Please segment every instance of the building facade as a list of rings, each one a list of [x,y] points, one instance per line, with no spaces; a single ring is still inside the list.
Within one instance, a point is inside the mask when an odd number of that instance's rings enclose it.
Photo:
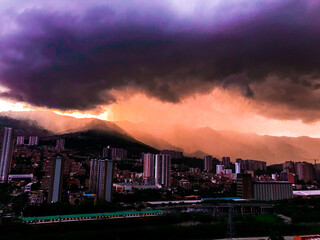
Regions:
[[[240,174],[241,172],[241,163],[236,162],[235,165],[235,172],[236,174]]]
[[[114,170],[114,165],[113,160],[105,159],[92,159],[91,161],[90,168],[90,180],[89,185],[90,191],[96,194],[97,194],[97,198],[100,200],[105,200],[109,202],[111,202],[112,198],[113,178]]]
[[[14,141],[13,130],[12,128],[5,127],[4,132],[2,147],[0,162],[0,182],[4,182],[8,180],[7,179],[9,173],[11,169],[12,156],[13,150]]]
[[[159,152],[161,153],[160,154],[164,155],[168,155],[172,158],[170,159],[179,159],[184,157],[183,154],[184,153],[180,151],[170,150],[163,150]]]
[[[240,159],[236,159],[236,163],[240,163],[241,169],[241,170],[246,171],[254,171],[261,170],[266,171],[266,163],[265,161],[253,160],[248,160],[250,159],[245,160],[238,158]]]
[[[143,157],[143,178],[145,183],[147,184],[151,184],[151,185],[155,184],[154,177],[155,179],[155,154],[151,153],[146,153],[142,155]]]
[[[24,136],[18,136],[16,142],[17,145],[24,145],[24,140],[25,140]]]
[[[225,166],[223,165],[216,165],[216,174],[219,174],[217,175],[221,174],[225,174]]]
[[[57,139],[56,142],[56,150],[61,151],[65,149],[65,139]]]
[[[37,136],[31,136],[29,137],[29,141],[28,145],[31,146],[37,146],[39,142],[39,137]]]
[[[170,187],[171,179],[171,158],[169,155],[157,154],[155,156],[155,183],[156,185],[160,185],[164,187]]]
[[[103,149],[102,157],[114,160],[122,160],[127,159],[127,151],[126,149],[118,148],[113,148],[109,146],[108,146],[104,148]]]
[[[274,181],[270,181],[265,182],[255,182],[253,185],[254,200],[269,201],[273,201],[293,198],[293,191],[292,184],[288,182]]]
[[[48,200],[52,203],[61,201],[62,191],[63,178],[64,166],[64,162],[62,157],[61,156],[57,156],[52,162],[51,178],[50,185]]]
[[[313,165],[311,163],[305,162],[297,162],[294,164],[295,170],[295,172],[298,177],[298,180],[306,182],[312,182],[314,178],[313,169]]]
[[[242,198],[245,199],[252,199],[253,197],[253,185],[252,176],[249,174],[237,174],[237,196]]]
[[[222,157],[222,165],[223,165],[227,168],[231,167],[230,157]]]
[[[209,155],[207,156],[205,156],[204,159],[204,171],[208,172],[212,172],[214,168],[214,166],[213,157]]]

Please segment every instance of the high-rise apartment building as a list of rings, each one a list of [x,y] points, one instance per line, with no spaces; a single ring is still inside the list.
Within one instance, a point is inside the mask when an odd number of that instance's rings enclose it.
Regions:
[[[180,151],[170,150],[163,150],[159,152],[161,153],[160,154],[164,155],[168,155],[172,158],[170,159],[179,159],[184,157],[183,154],[184,153]]]
[[[13,129],[11,128],[5,127],[4,132],[2,147],[0,162],[0,182],[7,181],[8,174],[11,169],[12,156],[14,140],[13,133]]]
[[[244,199],[252,199],[253,197],[253,185],[252,176],[249,174],[237,174],[237,196],[238,196]]]
[[[16,142],[17,145],[24,145],[24,138],[25,140],[24,136],[18,136]]]
[[[145,183],[150,184],[155,184],[154,178],[155,174],[155,155],[151,153],[147,153],[142,155],[143,157],[143,167],[144,171],[143,172],[143,176]]]
[[[297,162],[293,165],[295,166],[295,171],[298,177],[298,180],[308,182],[312,182],[314,178],[313,169],[313,165],[311,163],[305,162]]]
[[[65,149],[65,139],[57,139],[56,142],[56,150],[60,151]]]
[[[117,148],[113,148],[109,146],[108,146],[104,148],[103,149],[102,157],[114,160],[120,160],[127,159],[127,150],[125,149]]]
[[[236,163],[240,163],[241,167],[241,170],[246,171],[246,170],[251,171],[263,170],[266,171],[266,163],[265,161],[253,160],[244,160],[240,158],[238,158],[237,160],[236,158]]]
[[[29,137],[29,141],[28,145],[31,146],[37,146],[39,142],[39,137],[37,136],[31,136]]]
[[[283,171],[289,173],[295,173],[295,167],[294,162],[290,161],[285,161],[287,162],[283,163]]]
[[[57,202],[61,201],[62,189],[63,178],[63,174],[64,162],[62,157],[61,156],[57,156],[52,162],[50,187],[49,192],[49,202]]]
[[[222,164],[220,165],[224,165],[226,168],[230,168],[231,164],[230,161],[230,157],[222,157]]]
[[[90,187],[90,191],[96,194],[99,200],[107,200],[105,201],[111,202],[112,198],[113,178],[114,168],[113,160],[105,159],[92,159],[91,161],[90,172],[90,181],[89,185]]]
[[[241,172],[241,163],[237,162],[235,164],[235,172],[236,174],[240,174]]]
[[[155,180],[155,184],[160,185],[161,185],[164,187],[168,187],[170,186],[171,174],[171,158],[169,155],[157,154],[155,156],[155,175],[154,173]]]
[[[314,164],[315,176],[316,179],[319,180],[320,180],[320,164],[319,163],[315,163],[317,164]]]
[[[149,184],[153,185],[154,184],[161,185],[164,187],[169,187],[171,182],[171,159],[170,155],[160,154],[146,153],[142,153],[141,157],[143,162],[143,176],[145,184]]]
[[[214,168],[214,161],[212,156],[210,155],[206,156],[204,158],[204,171],[208,172],[212,172]]]

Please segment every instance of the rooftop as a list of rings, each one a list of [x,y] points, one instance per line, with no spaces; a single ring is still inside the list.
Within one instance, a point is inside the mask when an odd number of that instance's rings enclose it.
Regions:
[[[293,195],[300,196],[317,196],[319,195],[320,197],[320,190],[303,190],[299,191],[293,191]]]

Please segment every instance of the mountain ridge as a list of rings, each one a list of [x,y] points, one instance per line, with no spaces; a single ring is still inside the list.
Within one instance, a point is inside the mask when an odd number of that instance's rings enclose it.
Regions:
[[[150,128],[147,124],[141,123],[137,124],[126,121],[113,122],[96,119],[78,119],[71,117],[58,115],[54,113],[45,114],[47,113],[24,112],[15,114],[11,112],[8,116],[22,120],[32,121],[42,128],[51,133],[56,133],[63,134],[88,131],[93,129],[106,132],[110,135],[119,135],[129,141],[138,142],[151,147],[151,149],[170,149],[179,151],[183,151],[186,156],[191,156],[196,153],[199,158],[205,154],[209,154],[215,157],[220,158],[224,156],[229,156],[233,161],[237,158],[263,160],[269,164],[273,164],[288,161],[311,161],[320,158],[320,139],[306,136],[295,137],[260,135],[252,133],[245,133],[222,130],[215,130],[208,127],[198,128],[188,128],[177,125],[169,127]],[[7,113],[1,113],[2,117]]]

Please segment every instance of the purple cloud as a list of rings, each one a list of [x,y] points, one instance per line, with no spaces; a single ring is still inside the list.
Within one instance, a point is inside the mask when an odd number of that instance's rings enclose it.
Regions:
[[[213,9],[210,16],[210,8],[197,18],[195,13],[190,17],[186,14],[182,17],[165,5],[151,6],[144,7],[138,4],[124,8],[116,8],[114,2],[109,6],[91,7],[79,13],[71,14],[61,9],[52,11],[44,8],[34,9],[27,9],[11,17],[15,28],[0,36],[0,84],[10,89],[1,96],[12,99],[50,108],[86,110],[115,101],[115,97],[110,94],[109,90],[130,87],[165,101],[176,102],[193,93],[209,91],[207,87],[236,85],[243,89],[246,95],[255,99],[276,104],[284,104],[292,108],[320,109],[316,102],[312,105],[313,100],[320,100],[317,93],[320,61],[319,57],[320,51],[319,4],[303,1],[273,1],[272,4],[253,8],[249,11],[239,13],[225,7],[226,14],[234,14],[230,16],[217,16],[217,11]],[[282,87],[289,94],[295,94],[298,87],[302,85],[306,94],[298,96],[299,105],[283,97],[269,99],[263,91],[263,97],[259,98],[260,90],[249,86],[258,83],[263,83],[271,76],[282,83],[273,87]]]

